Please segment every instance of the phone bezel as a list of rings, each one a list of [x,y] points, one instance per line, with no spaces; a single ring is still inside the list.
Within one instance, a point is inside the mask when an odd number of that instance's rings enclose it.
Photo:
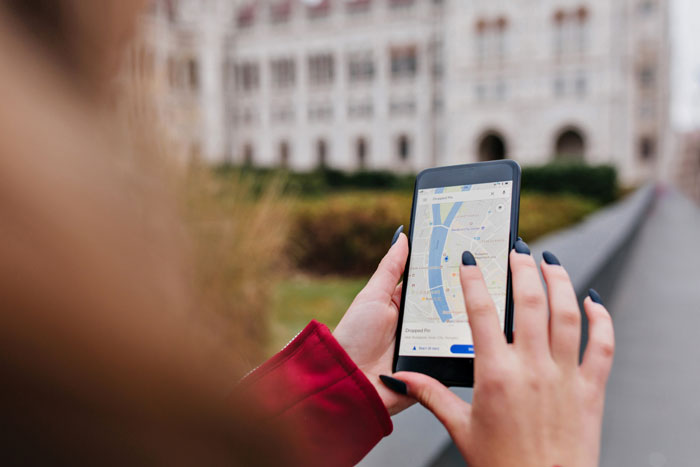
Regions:
[[[505,181],[512,180],[511,220],[509,240],[509,251],[513,249],[518,233],[521,170],[519,164],[511,160],[492,161],[427,169],[417,175],[414,190],[410,224],[408,235],[409,251],[402,282],[407,285],[411,254],[418,190],[431,188]],[[393,364],[393,371],[412,371],[427,374],[450,386],[472,387],[474,382],[473,374],[474,358],[460,357],[412,357],[399,355],[401,332],[407,288],[403,286],[398,319]],[[513,306],[510,264],[507,273],[506,305],[504,331],[508,342],[512,342],[513,320]]]

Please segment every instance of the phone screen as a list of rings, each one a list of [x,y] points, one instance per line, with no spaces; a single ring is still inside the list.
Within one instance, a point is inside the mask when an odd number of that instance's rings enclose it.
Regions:
[[[511,205],[513,181],[505,181],[424,189],[418,189],[412,235],[412,245],[405,300],[399,355],[421,357],[455,357],[474,358],[474,348],[459,277],[462,252],[468,249],[475,257],[497,308],[502,328],[504,327],[506,302]]]

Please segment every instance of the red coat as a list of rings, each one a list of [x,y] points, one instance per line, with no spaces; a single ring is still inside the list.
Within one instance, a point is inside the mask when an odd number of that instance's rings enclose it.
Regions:
[[[294,439],[300,443],[304,465],[329,465],[340,466],[356,464],[385,436],[391,433],[393,426],[389,415],[376,390],[335,339],[325,325],[312,321],[300,334],[281,351],[255,370],[242,381],[241,388],[258,401],[265,413],[293,431]]]

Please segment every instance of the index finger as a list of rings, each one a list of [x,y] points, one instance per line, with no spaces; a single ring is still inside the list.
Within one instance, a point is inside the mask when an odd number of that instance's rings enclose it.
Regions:
[[[460,278],[468,317],[474,342],[475,355],[493,356],[502,353],[506,348],[507,342],[499,321],[496,307],[484,281],[483,276],[471,252],[465,251],[462,260],[463,264],[460,268]]]

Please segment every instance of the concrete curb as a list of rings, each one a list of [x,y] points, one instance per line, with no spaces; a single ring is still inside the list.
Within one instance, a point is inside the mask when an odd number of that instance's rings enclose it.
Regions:
[[[550,250],[556,254],[569,273],[578,296],[582,299],[587,293],[588,288],[599,282],[598,278],[608,269],[613,269],[620,255],[638,230],[652,204],[656,187],[649,183],[621,201],[596,212],[577,225],[544,237],[530,246],[534,257],[539,261],[543,250]],[[362,467],[387,466],[418,467],[433,465],[464,465],[458,454],[456,462],[451,462],[456,452],[445,429],[427,409],[416,405],[393,418],[394,433],[383,440],[358,464]],[[454,388],[454,392],[465,400],[471,400],[472,389]],[[584,327],[584,340],[586,335]]]

